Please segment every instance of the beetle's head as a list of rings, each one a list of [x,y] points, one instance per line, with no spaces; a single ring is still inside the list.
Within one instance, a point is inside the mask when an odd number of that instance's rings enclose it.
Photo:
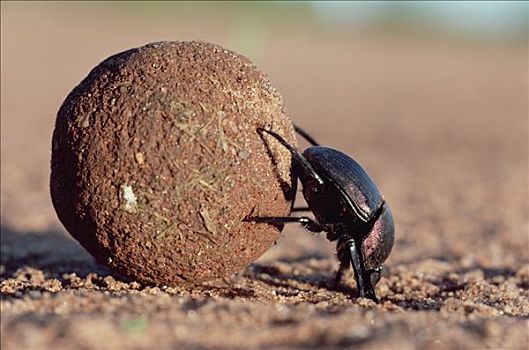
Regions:
[[[370,226],[370,230],[366,235],[362,243],[362,247],[365,267],[370,270],[374,270],[373,274],[378,274],[380,277],[380,270],[384,261],[387,259],[391,252],[394,242],[395,230],[393,218],[391,211],[388,205],[384,203],[381,208],[377,211],[377,215],[373,218],[374,222]]]

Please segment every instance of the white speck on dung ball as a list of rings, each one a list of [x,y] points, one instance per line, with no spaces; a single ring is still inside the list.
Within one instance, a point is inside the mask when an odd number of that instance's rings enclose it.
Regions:
[[[137,205],[137,199],[133,191],[131,186],[126,185],[122,185],[121,187],[122,193],[123,198],[125,199],[125,203],[124,207],[125,211],[130,212],[135,212]]]

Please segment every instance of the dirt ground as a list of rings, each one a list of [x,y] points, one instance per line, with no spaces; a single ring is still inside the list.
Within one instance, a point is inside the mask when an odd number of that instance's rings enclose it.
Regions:
[[[1,175],[1,349],[234,348],[321,348],[462,349],[490,348],[527,349],[529,341],[529,297],[527,105],[527,44],[471,42],[438,38],[428,39],[415,32],[404,36],[342,33],[330,28],[316,31],[299,22],[264,26],[261,51],[238,45],[229,26],[210,20],[207,26],[196,26],[192,20],[149,19],[86,11],[80,16],[64,15],[72,9],[48,10],[39,4],[2,4]],[[375,179],[391,207],[396,221],[396,243],[387,264],[389,269],[376,288],[382,303],[356,298],[353,278],[340,290],[329,289],[337,264],[332,245],[322,236],[315,236],[295,226],[286,227],[278,244],[240,274],[191,288],[145,286],[125,280],[95,262],[61,227],[51,205],[48,188],[51,136],[56,112],[65,96],[93,66],[112,53],[160,39],[201,39],[243,51],[247,48],[283,95],[288,113],[294,121],[310,130],[321,143],[343,150],[355,157]]]

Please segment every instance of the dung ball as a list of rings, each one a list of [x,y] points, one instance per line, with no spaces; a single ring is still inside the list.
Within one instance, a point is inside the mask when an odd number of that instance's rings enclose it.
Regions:
[[[97,259],[120,273],[143,283],[165,285],[195,283],[226,276],[241,270],[264,253],[279,237],[280,227],[244,220],[248,217],[273,216],[288,216],[294,193],[289,152],[273,138],[259,135],[256,128],[266,128],[281,134],[287,142],[295,145],[293,125],[285,114],[281,97],[258,67],[245,57],[216,45],[199,42],[158,42],[116,54],[103,61],[68,95],[59,110],[53,135],[50,185],[52,201],[59,218],[67,230]]]

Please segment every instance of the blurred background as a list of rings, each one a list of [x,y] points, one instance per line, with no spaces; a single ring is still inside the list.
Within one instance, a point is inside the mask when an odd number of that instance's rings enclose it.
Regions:
[[[239,52],[253,60],[265,71],[284,98],[287,113],[295,122],[308,130],[322,143],[348,152],[364,166],[379,185],[395,214],[398,241],[391,259],[394,264],[429,257],[461,259],[469,264],[502,265],[527,259],[527,237],[528,159],[527,148],[528,10],[525,2],[157,2],[1,2],[1,199],[2,243],[17,234],[64,232],[53,211],[48,190],[51,136],[57,110],[68,93],[95,65],[114,53],[159,40],[199,40],[212,42]],[[333,252],[324,240],[310,240],[296,226],[285,230],[285,239],[263,259],[273,259],[281,256]]]

